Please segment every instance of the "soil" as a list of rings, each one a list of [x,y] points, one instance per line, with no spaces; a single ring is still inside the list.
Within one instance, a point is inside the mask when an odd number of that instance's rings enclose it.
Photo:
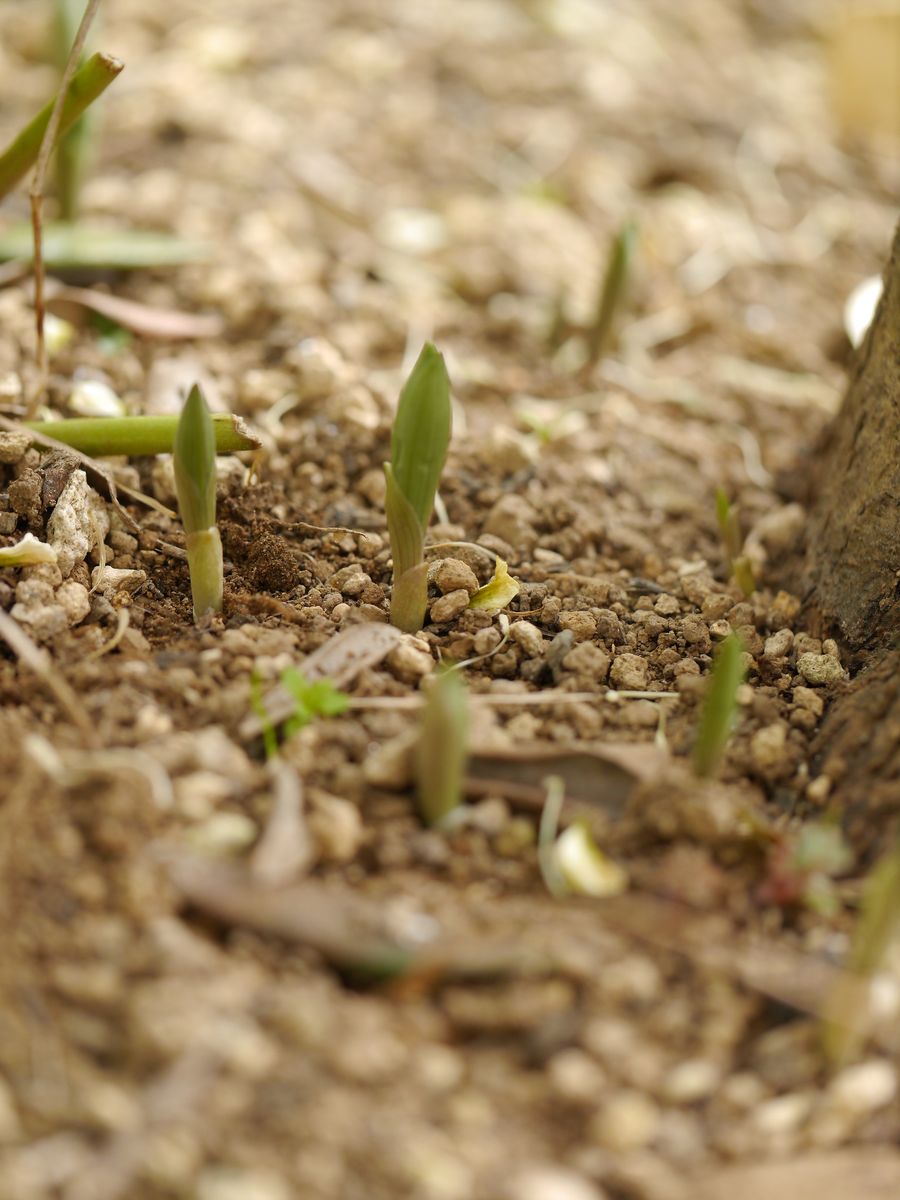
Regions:
[[[60,564],[0,570],[0,601],[50,656],[69,701],[9,651],[0,659],[0,904],[0,1199],[14,1200],[659,1200],[899,1194],[900,973],[888,963],[868,1039],[854,1061],[834,1069],[823,1054],[821,1017],[849,947],[863,876],[883,837],[853,827],[836,854],[816,736],[859,664],[804,624],[804,597],[783,566],[805,518],[801,480],[840,397],[850,353],[841,325],[844,299],[887,255],[900,176],[885,148],[841,139],[829,106],[819,7],[807,2],[647,3],[286,3],[122,3],[109,6],[98,41],[128,64],[108,96],[82,208],[91,223],[167,228],[211,242],[209,263],[87,281],[148,305],[223,316],[225,336],[186,344],[115,338],[88,326],[53,355],[48,405],[64,414],[74,378],[106,380],[129,411],[178,411],[177,379],[204,379],[211,404],[242,414],[260,431],[262,455],[221,460],[219,517],[226,559],[225,614],[194,625],[178,520],[130,501],[126,519],[80,484],[77,463],[2,441],[2,543],[39,536],[71,494],[93,515]],[[455,433],[430,542],[476,542],[506,560],[521,589],[502,620],[461,607],[458,562],[431,585],[436,619],[417,637],[383,638],[391,585],[382,478],[397,391],[424,339],[444,351],[453,385]],[[420,699],[438,660],[468,660],[473,749],[469,806],[449,832],[425,828],[416,811],[410,761]],[[602,849],[628,873],[629,890],[605,900],[550,895],[540,872],[536,835],[548,775],[559,774]],[[267,764],[250,693],[332,643],[329,672],[353,698],[349,712],[305,727]],[[0,12],[0,134],[9,136],[52,88],[42,5]],[[715,647],[734,628],[748,652],[737,726],[718,780],[697,781],[687,766]],[[613,349],[593,365],[583,347],[611,239],[629,215],[641,226],[636,274]],[[35,377],[28,287],[0,291],[0,382],[5,416],[18,417]],[[760,586],[746,598],[731,581],[715,518],[717,487],[737,503]],[[114,463],[117,478],[171,506],[171,469],[165,459]],[[489,579],[492,557],[471,548],[437,550]]]

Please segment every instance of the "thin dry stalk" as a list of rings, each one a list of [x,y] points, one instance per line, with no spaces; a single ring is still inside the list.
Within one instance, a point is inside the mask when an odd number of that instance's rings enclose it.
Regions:
[[[80,61],[88,33],[101,0],[89,0],[71,48],[48,124],[43,137],[30,191],[31,218],[34,244],[33,256],[36,350],[38,373],[37,386],[29,403],[28,416],[32,417],[37,410],[45,390],[48,374],[46,343],[44,333],[45,304],[44,289],[45,278],[42,235],[43,193],[50,155],[57,139],[64,103],[73,77]]]

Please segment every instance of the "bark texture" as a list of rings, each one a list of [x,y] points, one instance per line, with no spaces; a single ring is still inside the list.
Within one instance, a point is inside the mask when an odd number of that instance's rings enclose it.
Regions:
[[[818,459],[813,489],[818,497],[811,514],[805,571],[823,618],[853,651],[898,645],[900,630],[900,228],[898,224],[878,312],[862,348],[841,412],[831,431],[824,455]]]
[[[876,855],[894,840],[900,815],[900,229],[898,225],[879,308],[856,365],[843,406],[831,430],[824,454],[816,460],[812,507],[806,546],[806,578],[824,625],[839,635],[859,671],[850,688],[833,703],[814,748],[819,769],[833,781],[832,799],[844,814],[846,828],[857,848]]]

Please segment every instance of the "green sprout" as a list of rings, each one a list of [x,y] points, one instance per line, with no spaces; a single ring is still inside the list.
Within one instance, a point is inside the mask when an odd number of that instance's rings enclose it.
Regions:
[[[310,682],[296,667],[288,667],[281,673],[280,683],[290,694],[294,700],[294,711],[282,724],[283,735],[288,737],[312,722],[315,718],[341,715],[349,707],[350,697],[336,687],[330,679],[324,678]],[[266,758],[270,761],[278,755],[278,737],[275,723],[271,719],[265,705],[260,674],[254,670],[250,680],[250,703],[253,711],[260,721]]]
[[[74,75],[63,104],[58,136],[62,137],[113,81],[122,70],[123,64],[112,56],[98,53],[91,56]],[[49,123],[55,100],[51,100],[21,132],[0,156],[0,199],[9,193],[37,161],[44,135]]]
[[[613,239],[605,272],[598,297],[594,318],[587,332],[587,353],[589,362],[596,363],[608,348],[612,340],[617,320],[627,298],[633,272],[633,265],[638,242],[638,228],[636,222],[630,219],[624,222]]]
[[[424,536],[433,511],[435,496],[447,453],[451,432],[451,409],[448,377],[443,357],[432,344],[426,343],[401,393],[393,426],[391,445],[391,462],[384,465],[386,481],[386,513],[393,560],[393,583],[391,601],[391,623],[406,632],[416,632],[423,627],[427,605],[427,565],[424,559]]]
[[[460,671],[449,669],[437,673],[428,692],[423,712],[415,758],[415,770],[419,812],[428,825],[438,825],[462,804],[467,756],[469,723],[467,693]]]
[[[710,777],[716,772],[731,734],[737,714],[737,691],[744,679],[743,646],[739,636],[732,632],[720,646],[715,658],[710,685],[703,707],[693,753],[693,764],[696,774],[704,779]]]
[[[743,554],[743,540],[740,529],[739,509],[737,505],[732,505],[724,491],[719,487],[716,492],[716,517],[727,559],[729,572],[745,596],[749,597],[755,591],[756,585],[752,565],[748,557]]]
[[[280,679],[282,686],[293,696],[295,703],[294,713],[284,722],[283,729],[285,736],[290,736],[308,724],[317,717],[327,717],[341,715],[346,711],[350,702],[349,696],[337,688],[329,678],[323,678],[310,682],[297,668],[289,667],[282,672]]]
[[[221,612],[223,605],[223,562],[221,538],[216,523],[216,473],[215,466],[216,446],[213,422],[205,400],[199,387],[195,385],[191,390],[182,410],[174,438],[173,461],[178,506],[186,536],[186,547],[191,583],[195,622],[209,612]]]

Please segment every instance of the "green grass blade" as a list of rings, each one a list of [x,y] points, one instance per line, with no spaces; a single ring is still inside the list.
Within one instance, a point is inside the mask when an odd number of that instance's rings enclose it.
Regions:
[[[391,448],[391,465],[396,483],[415,513],[423,530],[427,528],[433,510],[434,498],[446,458],[450,440],[452,419],[448,376],[442,356],[431,343],[426,343],[401,393],[393,426]]]
[[[93,101],[97,99],[123,69],[123,64],[111,56],[97,52],[75,74],[63,105],[58,137],[62,137]],[[8,194],[37,161],[43,137],[50,119],[55,101],[51,100],[21,132],[0,156],[0,198]]]
[[[467,756],[469,723],[467,693],[459,671],[450,670],[441,672],[434,680],[429,690],[424,708],[416,754],[416,775],[419,812],[428,824],[436,825],[462,804]]]
[[[743,646],[738,636],[732,632],[723,642],[716,655],[709,690],[704,703],[693,753],[693,763],[695,771],[700,777],[709,777],[714,774],[720,762],[733,728],[737,711],[737,691],[744,678]]]
[[[24,422],[24,426],[39,434],[49,436],[91,457],[118,456],[144,456],[173,452],[178,416],[151,416],[139,415],[119,418],[77,418],[48,422]],[[241,419],[231,414],[213,414],[212,419],[216,450],[219,454],[259,449],[259,439]]]
[[[199,387],[194,385],[185,402],[176,430],[173,451],[173,464],[179,509],[185,532],[189,534],[208,530],[216,524],[216,508],[215,433],[209,409]]]
[[[59,138],[55,160],[57,192],[61,219],[68,222],[74,221],[78,214],[81,184],[92,139],[93,123],[90,113],[86,111],[72,126],[68,133]],[[65,69],[68,57],[86,8],[86,0],[55,0],[53,30],[53,58],[62,73]],[[86,60],[82,57],[79,66]]]
[[[205,261],[209,256],[209,247],[200,242],[190,241],[162,231],[94,228],[77,223],[51,222],[43,227],[43,257],[47,266],[55,269],[120,270],[172,266]],[[0,260],[31,261],[33,248],[31,224],[18,224],[0,232]]]
[[[638,239],[638,228],[636,222],[628,220],[622,226],[614,238],[598,299],[595,316],[588,332],[588,357],[590,362],[598,361],[610,344],[617,319],[627,297]]]

